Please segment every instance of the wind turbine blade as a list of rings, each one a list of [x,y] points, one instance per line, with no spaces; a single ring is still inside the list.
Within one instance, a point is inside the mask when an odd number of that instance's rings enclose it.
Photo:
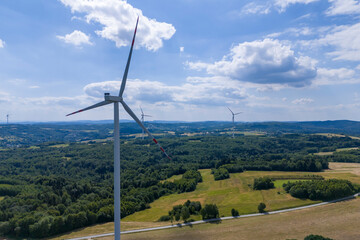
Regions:
[[[85,111],[95,108],[106,105],[112,103],[109,101],[103,101],[98,103],[88,107],[74,112],[66,115],[67,116],[68,116],[79,113]]]
[[[232,110],[228,107],[227,107],[232,114],[234,114]]]
[[[233,114],[236,115],[243,113],[241,112],[239,112],[237,113]]]
[[[161,146],[154,137],[147,129],[138,118],[129,107],[124,101],[121,101],[121,103],[126,111],[138,124],[149,136],[159,147],[161,150],[166,156],[169,160],[173,160],[170,157]]]
[[[150,115],[142,115],[148,117],[153,117]]]
[[[143,111],[140,105],[141,112],[143,117],[144,116],[145,116]]]
[[[132,54],[134,44],[135,40],[139,18],[138,16],[135,29],[133,37],[132,44],[130,49],[130,53],[129,54],[128,59],[125,70],[122,81],[121,86],[119,93],[119,97],[122,97],[125,87],[128,73],[129,68]]]

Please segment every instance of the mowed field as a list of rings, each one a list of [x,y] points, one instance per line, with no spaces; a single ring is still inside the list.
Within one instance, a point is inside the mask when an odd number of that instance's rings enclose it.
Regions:
[[[186,200],[195,201],[200,201],[202,205],[209,203],[213,203],[217,205],[221,216],[230,216],[232,207],[237,209],[240,214],[244,214],[257,212],[257,206],[260,202],[264,202],[267,206],[268,211],[316,203],[313,201],[296,199],[285,193],[282,187],[276,188],[269,190],[253,191],[251,187],[254,178],[261,176],[267,176],[271,177],[275,176],[298,175],[307,175],[308,173],[269,172],[251,171],[240,173],[230,174],[230,179],[215,181],[210,169],[200,170],[204,182],[198,184],[195,191],[181,194],[173,194],[162,197],[150,204],[151,208],[133,214],[124,218],[123,221],[128,222],[153,222],[158,220],[162,215],[167,215],[174,205],[183,204]],[[200,220],[201,216],[190,216],[195,220]]]
[[[173,229],[152,232],[124,235],[124,239],[256,239],[272,239],[303,238],[307,234],[315,233],[338,239],[360,239],[358,228],[358,223],[360,219],[360,199],[319,207],[274,215],[224,221],[219,224],[212,224],[196,225],[191,228]],[[198,184],[197,188],[194,192],[168,195],[161,198],[150,204],[151,208],[134,214],[122,219],[122,230],[145,228],[171,224],[168,222],[157,222],[160,216],[165,215],[175,205],[184,203],[188,199],[192,201],[199,201],[203,204],[214,203],[219,207],[220,216],[230,216],[231,209],[236,208],[240,214],[257,212],[257,206],[261,201],[267,205],[266,211],[270,211],[315,203],[314,201],[296,199],[285,193],[281,186],[284,180],[275,181],[276,188],[270,190],[254,191],[250,188],[254,178],[262,176],[272,177],[279,176],[309,175],[314,173],[294,172],[273,172],[251,171],[231,175],[230,179],[215,181],[209,170],[200,170],[204,181]],[[316,174],[329,178],[347,179],[360,185],[360,164],[348,163],[330,163],[330,170]],[[56,239],[66,239],[66,238],[113,232],[113,222],[90,227],[57,237]],[[195,220],[199,220],[200,216],[191,216]],[[336,231],[340,233],[335,235]]]

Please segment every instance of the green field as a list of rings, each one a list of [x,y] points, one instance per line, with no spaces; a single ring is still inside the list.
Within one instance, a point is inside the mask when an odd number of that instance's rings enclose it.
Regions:
[[[360,148],[356,147],[351,147],[353,148],[340,148],[336,149],[336,152],[349,151],[353,150],[357,150]],[[333,152],[317,152],[319,153],[315,153],[315,155],[325,156],[326,155],[332,155],[335,153]]]
[[[309,200],[303,200],[292,197],[283,190],[282,184],[289,180],[275,180],[276,188],[268,190],[255,191],[250,188],[253,183],[253,179],[260,176],[271,176],[304,175],[308,173],[267,172],[252,171],[241,173],[230,174],[230,179],[215,181],[210,169],[200,170],[203,178],[203,182],[198,184],[196,190],[192,192],[177,194],[173,194],[162,197],[150,204],[151,208],[133,214],[124,218],[124,221],[133,222],[150,222],[157,221],[163,215],[167,215],[168,211],[171,210],[173,205],[183,204],[186,200],[199,201],[203,204],[214,203],[219,207],[220,216],[227,216],[231,215],[231,209],[234,208],[238,210],[240,214],[245,214],[257,212],[257,206],[260,202],[264,202],[267,206],[268,211],[281,209],[311,204],[316,202]],[[178,179],[182,176],[180,174],[169,179],[170,180]],[[200,216],[190,216],[195,220],[200,219]]]

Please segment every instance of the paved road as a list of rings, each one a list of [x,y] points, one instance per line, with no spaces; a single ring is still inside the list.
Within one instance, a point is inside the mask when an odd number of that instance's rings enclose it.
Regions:
[[[309,208],[325,205],[332,203],[353,199],[359,196],[360,192],[351,196],[339,199],[326,202],[323,202],[315,204],[287,209],[274,211],[263,213],[259,213],[243,215],[238,216],[234,217],[232,216],[213,219],[196,221],[188,223],[177,224],[165,226],[149,228],[132,230],[124,231],[121,232],[121,234],[125,234],[141,232],[159,230],[173,228],[189,226],[211,222],[214,222],[224,220],[242,218],[259,216],[266,215],[282,213]],[[115,234],[113,233],[105,233],[107,234],[102,234],[83,237],[68,239],[69,240],[79,240],[90,239],[109,236],[113,236]]]

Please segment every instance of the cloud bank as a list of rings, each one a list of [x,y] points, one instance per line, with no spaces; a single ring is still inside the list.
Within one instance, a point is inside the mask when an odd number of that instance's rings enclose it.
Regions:
[[[264,39],[251,42],[247,42],[241,43],[230,49],[230,54],[223,57],[223,59],[214,63],[194,62],[189,62],[188,65],[191,69],[198,70],[204,70],[209,74],[217,76],[222,76],[237,80],[244,82],[248,82],[260,84],[280,84],[295,87],[302,87],[311,84],[311,81],[316,77],[317,71],[315,66],[316,62],[315,60],[305,56],[296,57],[289,45],[286,45],[277,40],[269,39]]]
[[[360,14],[360,2],[355,0],[328,0],[332,5],[326,12],[326,14],[332,16],[336,15],[353,14]]]
[[[124,95],[125,101],[131,103],[142,102],[156,104],[170,104],[175,105],[179,104],[202,105],[212,105],[214,106],[238,102],[246,98],[247,96],[244,89],[240,87],[238,83],[231,80],[218,77],[204,78],[188,78],[184,84],[176,86],[169,85],[157,81],[153,81],[134,79],[128,81]],[[105,92],[109,92],[112,94],[118,94],[120,85],[120,81],[108,81],[104,82],[91,83],[85,86],[84,89],[85,94],[91,97],[102,98]]]

